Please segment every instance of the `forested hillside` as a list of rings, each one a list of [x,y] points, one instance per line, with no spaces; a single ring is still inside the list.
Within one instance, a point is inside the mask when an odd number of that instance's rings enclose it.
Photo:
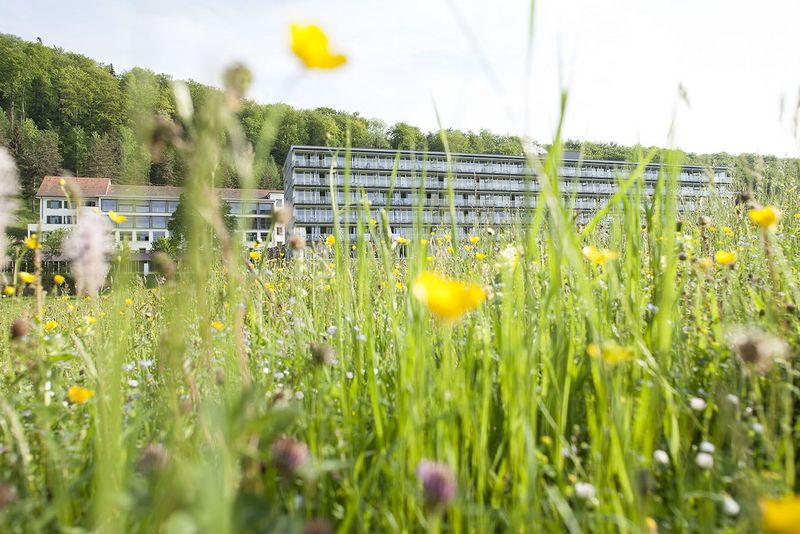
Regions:
[[[28,42],[10,35],[0,34],[0,143],[11,149],[20,167],[25,195],[31,197],[43,175],[66,172],[78,175],[111,177],[116,183],[146,183],[180,185],[184,175],[182,158],[172,145],[154,159],[149,148],[156,116],[168,117],[178,123],[170,76],[139,68],[118,74],[112,66],[38,42]],[[250,142],[256,145],[267,117],[280,117],[275,141],[267,161],[261,161],[257,168],[259,184],[263,187],[282,187],[280,170],[288,148],[294,144],[344,146],[349,131],[352,146],[443,150],[440,132],[423,132],[420,128],[404,123],[389,126],[381,120],[326,108],[299,110],[285,104],[262,104],[246,99],[239,113],[244,131]],[[768,191],[777,184],[793,182],[798,173],[798,161],[748,154],[737,156],[722,153],[706,155],[688,154],[689,163],[728,165],[742,187]],[[449,129],[447,134],[449,149],[456,152],[522,154],[519,138],[482,130],[478,133]],[[570,141],[567,148],[581,149],[587,159],[627,160],[634,156],[638,148],[613,144]],[[219,89],[191,81],[187,83],[196,107]],[[218,173],[220,186],[236,187],[239,182],[232,166],[224,164]]]

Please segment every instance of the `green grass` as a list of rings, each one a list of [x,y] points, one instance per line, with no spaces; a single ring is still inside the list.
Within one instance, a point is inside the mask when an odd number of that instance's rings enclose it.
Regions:
[[[342,532],[420,531],[479,532],[650,532],[654,521],[660,532],[753,532],[760,522],[758,499],[796,490],[796,361],[777,361],[767,373],[758,374],[738,360],[725,339],[738,325],[759,326],[798,347],[798,259],[796,200],[791,195],[770,199],[786,213],[776,232],[764,232],[728,200],[713,199],[704,211],[711,225],[696,225],[700,213],[679,215],[674,197],[675,175],[664,174],[652,199],[644,199],[642,173],[634,173],[612,207],[585,229],[576,228],[558,190],[559,138],[539,169],[540,207],[522,224],[478,231],[479,243],[455,242],[452,229],[420,227],[403,260],[387,237],[384,213],[364,206],[336,206],[342,213],[358,212],[358,239],[306,254],[304,259],[247,266],[245,253],[227,238],[208,190],[218,158],[245,154],[232,113],[220,100],[187,118],[188,197],[202,215],[192,219],[187,249],[177,277],[150,291],[121,273],[112,273],[112,287],[96,300],[48,295],[40,318],[30,298],[0,300],[0,329],[7,333],[13,320],[31,318],[32,332],[23,342],[0,337],[0,481],[18,497],[0,510],[4,532],[298,532],[317,518]],[[439,325],[408,289],[425,269],[487,287],[490,299],[453,325]],[[414,470],[423,458],[444,462],[455,472],[459,490],[443,511],[427,507]],[[279,474],[271,446],[283,435],[308,445],[312,460],[293,477]],[[628,349],[633,359],[612,365],[587,353],[587,345],[610,342]],[[586,245],[608,248],[621,254],[601,267],[591,265],[580,251]],[[721,250],[737,251],[735,267],[701,268],[698,260]],[[333,364],[319,365],[312,356],[311,342],[331,344],[336,354]],[[97,392],[86,404],[70,403],[66,391],[75,384]],[[714,445],[712,469],[702,469],[695,461],[703,441]],[[576,483],[592,483],[595,498],[576,496]],[[726,495],[741,505],[737,516],[723,513]],[[502,260],[510,246],[518,252],[515,267]],[[656,449],[669,455],[666,465],[653,460]],[[705,409],[691,409],[692,397],[705,399]],[[681,154],[668,152],[661,159],[678,163]]]

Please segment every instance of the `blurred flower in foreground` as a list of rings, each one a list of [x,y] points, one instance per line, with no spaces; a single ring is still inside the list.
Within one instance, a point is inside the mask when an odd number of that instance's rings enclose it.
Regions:
[[[736,260],[736,256],[735,252],[724,251],[720,250],[721,251],[716,252],[714,258],[717,264],[721,265],[726,266],[733,264]]]
[[[732,330],[727,337],[732,350],[739,358],[745,364],[753,367],[757,372],[764,373],[770,370],[775,361],[785,358],[788,353],[789,347],[783,339],[755,327],[741,327]]]
[[[3,294],[6,296],[10,297],[14,295],[16,291],[15,287],[13,286],[5,286],[3,290]]]
[[[325,240],[325,244],[329,247],[333,247],[334,246],[336,242],[336,238],[332,235],[328,235]]]
[[[56,285],[60,285],[59,286],[64,284],[66,280],[64,276],[60,274],[57,274],[53,276],[53,281]]]
[[[225,327],[223,322],[216,320],[212,321],[211,325],[215,330],[219,332],[223,331]]]
[[[765,532],[773,534],[797,534],[800,530],[800,497],[794,495],[781,498],[763,498],[758,501],[762,512],[762,526]]]
[[[117,213],[112,210],[111,209],[108,213],[108,217],[115,223],[119,224],[124,223],[127,219],[126,215],[122,215]]]
[[[449,323],[456,320],[466,313],[475,309],[486,299],[486,293],[482,287],[476,284],[463,282],[446,278],[436,273],[429,271],[425,271],[418,276],[412,285],[412,292],[415,298],[427,307],[430,312],[435,318],[444,323]]]
[[[14,220],[17,207],[18,181],[18,175],[16,166],[12,157],[4,148],[0,147],[0,267],[3,266],[6,260],[6,250],[7,244],[6,229]]]
[[[450,503],[455,496],[457,491],[457,484],[454,473],[447,464],[423,459],[418,464],[416,470],[416,477],[422,484],[424,497],[427,505],[435,509],[443,509]]]
[[[250,260],[257,261],[261,259],[261,253],[255,250],[254,250],[249,253]]]
[[[344,55],[332,53],[329,48],[328,37],[320,27],[314,24],[304,25],[293,23],[291,26],[291,51],[302,61],[306,68],[332,69],[340,66],[345,63],[347,59]]]
[[[497,264],[498,268],[512,270],[515,268],[518,263],[520,254],[519,250],[514,245],[509,245],[502,250],[501,250],[497,256]]]
[[[24,242],[27,248],[32,250],[41,248],[41,244],[38,239],[36,234],[30,234],[32,235],[24,239]]]
[[[45,323],[44,327],[44,331],[49,331],[54,329],[58,327],[58,323],[54,320],[49,320]]]
[[[586,350],[590,357],[602,359],[604,363],[611,365],[632,360],[634,356],[633,352],[630,348],[621,346],[612,341],[606,341],[599,344],[591,343],[587,346]]]
[[[33,274],[26,272],[22,271],[24,272],[19,272],[18,275],[19,279],[25,283],[30,284],[34,283],[36,280],[36,276]]]
[[[63,250],[66,257],[70,260],[77,290],[80,295],[96,296],[104,283],[109,269],[107,258],[113,250],[113,244],[110,234],[110,226],[107,219],[92,210],[84,209],[78,214],[77,223],[64,242]]]
[[[70,401],[76,404],[84,404],[95,395],[94,391],[80,386],[73,386],[69,388],[67,395]]]
[[[599,249],[593,246],[585,246],[582,250],[583,255],[594,265],[600,266],[604,265],[608,261],[614,260],[619,257],[619,253],[606,249]]]
[[[298,472],[301,468],[309,462],[310,456],[308,446],[304,443],[288,438],[279,438],[273,445],[271,451],[274,464],[277,470],[284,476],[292,476]]]
[[[708,257],[704,257],[698,260],[698,266],[703,270],[707,270],[713,266],[713,262],[712,258]]]
[[[749,218],[756,224],[765,229],[770,229],[776,226],[780,218],[781,213],[778,209],[772,206],[767,206],[767,207],[751,209],[748,213]]]

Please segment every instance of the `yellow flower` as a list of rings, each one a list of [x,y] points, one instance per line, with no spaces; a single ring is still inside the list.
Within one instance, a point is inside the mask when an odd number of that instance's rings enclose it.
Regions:
[[[221,332],[225,328],[224,324],[220,321],[216,320],[211,323],[212,328],[213,328],[219,332]]]
[[[128,306],[132,306],[134,303],[134,301],[130,298],[126,298],[125,300],[125,304]]]
[[[397,281],[395,285],[397,289],[403,289],[404,287],[403,283],[399,281]]]
[[[397,243],[401,245],[405,245],[409,243],[410,241],[406,238],[402,236],[399,236],[396,241],[397,241]]]
[[[706,270],[707,270],[713,266],[713,262],[712,258],[708,257],[704,257],[698,260],[698,265],[701,269]]]
[[[609,365],[614,365],[621,362],[629,361],[633,359],[633,352],[630,348],[620,346],[612,341],[607,341],[598,345],[594,343],[587,345],[586,351],[592,358],[601,358],[603,362]]]
[[[800,221],[800,212],[794,214],[795,219],[799,219]]]
[[[49,331],[54,329],[58,327],[58,323],[54,320],[49,320],[45,323],[44,327],[44,331]]]
[[[64,284],[66,280],[64,276],[60,274],[57,274],[53,276],[53,280],[55,284],[60,286]]]
[[[472,247],[469,245],[465,245],[464,248],[464,250],[468,252],[471,251]]]
[[[260,260],[261,256],[261,253],[257,251],[254,250],[249,253],[249,257],[253,260],[256,261]]]
[[[469,239],[470,243],[475,244],[479,243],[480,241],[480,237],[478,236],[470,236]]]
[[[427,246],[429,243],[430,242],[426,239],[422,239],[421,238],[420,243],[423,246]]]
[[[91,316],[87,316],[86,319],[87,324],[92,325],[96,323],[97,319],[93,316],[89,315]]]
[[[251,248],[255,249],[256,250],[260,249],[262,245],[262,243],[258,241],[254,241]]]
[[[426,260],[429,262],[431,262],[435,260],[435,256],[429,255],[430,256],[426,256]]]
[[[724,226],[720,228],[724,234],[729,237],[732,237],[733,235],[733,229],[730,227]]]
[[[63,187],[66,185],[66,180],[64,178],[60,178],[59,180],[59,184],[62,188]]]
[[[264,286],[266,290],[274,291],[274,286],[273,284],[269,282],[265,282]]]
[[[115,223],[119,224],[124,223],[127,219],[126,215],[122,215],[110,210],[108,213],[109,218]]]
[[[31,236],[24,239],[24,242],[27,248],[32,250],[41,248],[41,245],[38,239],[36,234],[32,234]]]
[[[797,534],[800,530],[800,497],[794,495],[781,498],[763,498],[758,501],[762,512],[762,526],[765,532],[773,534]]]
[[[412,285],[412,292],[415,298],[427,307],[430,312],[436,319],[445,324],[453,322],[466,313],[477,308],[486,298],[486,292],[482,287],[476,284],[450,279],[430,271],[425,271],[418,276]]]
[[[593,246],[585,246],[582,250],[583,255],[594,265],[600,266],[605,264],[608,261],[617,259],[620,256],[617,252],[606,249],[599,249]]]
[[[477,252],[475,255],[475,257],[479,260],[483,260],[486,258],[486,254],[485,253]]]
[[[294,23],[291,26],[291,51],[302,61],[306,68],[332,69],[340,66],[345,63],[347,59],[344,55],[331,53],[328,44],[328,37],[319,26],[312,24],[304,26]]]
[[[13,296],[15,293],[15,287],[11,286],[5,286],[3,290],[3,293],[7,296]]]
[[[721,250],[716,252],[714,257],[717,264],[725,266],[733,264],[736,260],[736,256],[735,252],[730,252]]]
[[[76,404],[84,404],[95,395],[94,391],[90,389],[85,388],[78,386],[71,386],[68,391],[68,397],[70,401]]]
[[[37,278],[34,274],[32,274],[25,272],[20,272],[19,274],[18,272],[19,279],[26,283],[30,284],[35,282]]]
[[[329,247],[331,247],[335,245],[336,241],[336,239],[334,235],[328,235],[325,240],[325,244]]]
[[[768,205],[767,207],[751,209],[748,213],[749,218],[756,224],[765,229],[772,229],[778,222],[781,215],[780,211],[776,208]]]
[[[378,223],[377,222],[374,218],[370,218],[369,220],[369,224],[370,226],[374,226]]]

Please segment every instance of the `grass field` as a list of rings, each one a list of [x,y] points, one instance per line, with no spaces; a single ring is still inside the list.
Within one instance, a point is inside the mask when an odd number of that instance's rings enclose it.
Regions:
[[[63,285],[38,301],[15,276],[16,295],[0,300],[0,520],[4,532],[550,532],[799,532],[800,504],[795,500],[798,417],[797,363],[800,248],[797,199],[788,192],[738,205],[713,193],[701,212],[678,213],[675,168],[663,173],[652,198],[644,198],[642,168],[620,181],[621,194],[587,226],[577,227],[558,189],[559,135],[544,160],[531,159],[541,190],[536,211],[510,228],[482,228],[459,242],[453,228],[417,227],[417,236],[405,244],[392,240],[382,210],[364,205],[334,206],[344,214],[358,213],[358,240],[346,242],[343,226],[318,250],[308,246],[292,260],[272,260],[242,248],[226,234],[209,188],[218,158],[236,158],[243,177],[252,173],[230,103],[222,99],[194,112],[183,106],[188,159],[188,197],[197,209],[180,263],[162,267],[162,284],[150,290],[113,265],[107,287],[96,297],[62,295]],[[666,151],[661,160],[679,165],[680,154]]]

